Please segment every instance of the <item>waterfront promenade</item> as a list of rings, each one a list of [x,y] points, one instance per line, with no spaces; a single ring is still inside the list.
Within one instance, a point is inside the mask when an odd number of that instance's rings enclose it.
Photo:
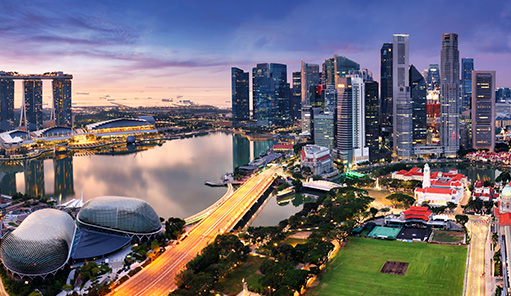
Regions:
[[[167,251],[160,256],[134,276],[111,292],[109,295],[130,295],[134,296],[147,295],[166,295],[171,291],[177,288],[175,284],[175,276],[185,267],[188,262],[201,252],[201,250],[214,240],[217,235],[230,231],[251,207],[256,203],[259,198],[269,187],[273,182],[278,168],[272,167],[252,177],[236,191],[229,196],[219,207],[214,210],[204,219],[199,223],[177,243],[167,247]]]

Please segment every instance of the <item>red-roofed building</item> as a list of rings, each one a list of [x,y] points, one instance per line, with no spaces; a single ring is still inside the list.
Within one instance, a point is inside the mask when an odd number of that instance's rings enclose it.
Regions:
[[[315,145],[307,145],[302,148],[301,155],[301,166],[310,168],[313,175],[319,175],[324,177],[330,176],[337,175],[337,171],[333,165],[333,161],[330,153],[330,149],[321,146]]]
[[[293,145],[286,145],[280,144],[277,144],[273,145],[273,150],[279,152],[283,152],[292,151],[293,149]]]

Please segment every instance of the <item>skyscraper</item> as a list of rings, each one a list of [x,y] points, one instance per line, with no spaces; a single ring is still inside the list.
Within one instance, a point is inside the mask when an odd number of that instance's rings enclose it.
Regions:
[[[381,81],[380,90],[380,122],[382,130],[382,137],[386,146],[392,149],[392,134],[393,130],[392,126],[393,112],[393,97],[392,90],[393,92],[392,66],[393,62],[392,55],[392,43],[384,43],[381,49],[380,72],[380,83]]]
[[[65,75],[61,72],[58,72],[57,76],[55,76],[52,82],[53,92],[53,104],[55,115],[55,125],[59,126],[72,127],[72,117],[71,108],[72,104],[71,87],[71,80],[69,76]]]
[[[352,69],[353,70],[360,70],[360,64],[357,63],[343,56],[334,55],[334,60],[335,75],[338,77],[346,77]]]
[[[23,81],[24,94],[25,106],[26,118],[25,118],[28,122],[27,126],[29,130],[37,130],[41,127],[43,122],[42,103],[42,81],[38,79],[32,79]]]
[[[14,113],[14,80],[9,78],[3,78],[6,72],[1,72],[0,75],[0,130],[6,131],[13,129]]]
[[[290,119],[289,110],[289,95],[290,97],[289,85],[287,82],[287,66],[282,64],[258,64],[253,70],[253,114],[258,126],[285,125],[289,124]]]
[[[377,153],[379,149],[379,134],[380,129],[379,120],[379,111],[378,82],[370,80],[365,82],[365,137],[366,143],[369,149],[369,159],[373,160],[377,159]]]
[[[233,123],[235,124],[242,121],[246,121],[250,119],[249,106],[249,73],[245,72],[241,69],[233,67],[231,68],[232,88],[232,113]]]
[[[412,104],[410,95],[409,76],[409,35],[405,34],[394,34],[393,39],[393,112],[393,138],[394,152],[398,159],[410,159],[413,153],[412,140]]]
[[[295,122],[299,121],[301,117],[300,118],[301,108],[301,72],[293,72],[292,75],[292,92],[290,106],[290,112],[291,120]]]
[[[427,91],[432,91],[440,87],[440,73],[438,64],[430,64],[428,70],[427,81],[426,79],[427,87]]]
[[[330,112],[324,112],[326,113],[313,114],[314,130],[314,143],[320,146],[329,148],[332,151],[334,148],[334,133],[335,129],[334,122],[334,114]]]
[[[426,82],[422,75],[415,67],[416,66],[411,65],[409,71],[410,71],[409,76],[410,82],[411,96],[413,107],[412,113],[413,135],[413,144],[426,144],[427,136],[427,99]]]
[[[337,113],[336,117],[337,121],[336,134],[336,148],[337,156],[346,164],[350,166],[354,163],[364,162],[369,160],[369,152],[366,145],[365,120],[365,90],[363,78],[358,77],[341,77],[337,76],[336,80],[337,92]]]
[[[301,62],[301,82],[302,90],[301,88],[302,100],[302,107],[306,105],[310,105],[310,98],[313,94],[314,85],[318,85],[320,80],[319,75],[319,65],[315,64],[309,64],[302,61]]]
[[[307,112],[304,112],[304,108],[308,108],[310,105],[310,98],[313,94],[314,87],[319,84],[319,65],[313,64],[304,63],[302,59],[301,66],[301,94],[302,98],[301,103],[302,107],[301,118],[302,133],[311,135],[311,124],[310,120],[313,119],[309,116],[307,116]]]
[[[495,71],[472,71],[472,124],[472,145],[474,149],[487,149],[493,153],[495,146],[495,79],[496,81]]]
[[[322,76],[323,76],[322,80],[324,81],[325,85],[334,85],[335,83],[335,73],[336,73],[335,69],[335,65],[334,58],[330,58],[325,60],[322,66]]]
[[[472,89],[472,72],[474,69],[474,65],[473,58],[462,58],[462,71],[461,76],[462,82],[461,80],[462,94],[462,112],[467,111],[471,109]]]
[[[444,33],[442,37],[441,62],[440,67],[440,79],[441,77],[440,90],[441,118],[441,143],[444,149],[445,156],[450,157],[456,156],[459,146],[459,132],[460,128],[459,119],[460,115],[459,100],[460,65],[459,64],[458,35],[454,33]]]

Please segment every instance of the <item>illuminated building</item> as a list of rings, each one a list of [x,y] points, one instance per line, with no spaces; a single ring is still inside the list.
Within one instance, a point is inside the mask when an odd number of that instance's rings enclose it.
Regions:
[[[351,73],[349,72],[353,70],[357,71],[360,70],[360,64],[357,63],[343,56],[334,55],[334,67],[336,72],[335,73],[336,77],[345,77]]]
[[[256,120],[258,126],[286,125],[290,124],[289,103],[290,87],[287,81],[287,66],[282,64],[277,64],[273,63],[269,64],[259,64],[254,68],[252,77],[253,81],[253,119]]]
[[[322,65],[322,79],[326,86],[327,85],[334,85],[335,83],[335,65],[334,58],[329,58],[324,61]]]
[[[25,111],[28,130],[37,130],[42,127],[43,120],[42,105],[42,81],[39,79],[28,79],[23,81],[24,94],[25,106]]]
[[[378,86],[378,82],[374,81],[366,81],[365,84],[365,138],[369,151],[369,160],[376,160],[379,148],[379,137],[380,133],[379,116],[379,107]]]
[[[0,72],[0,130],[6,131],[13,129],[14,111],[14,80],[8,77],[6,77],[5,72]]]
[[[334,166],[332,157],[330,153],[330,149],[316,145],[307,145],[302,148],[300,156],[301,164],[302,167],[309,167],[313,175],[327,177],[339,174],[338,173]]]
[[[353,76],[354,77],[337,77],[336,81],[337,91],[337,113],[336,118],[337,122],[336,131],[336,149],[337,157],[341,159],[344,163],[350,166],[354,163],[364,162],[369,160],[369,152],[365,142],[365,107],[364,82],[362,78]]]
[[[250,119],[249,106],[249,73],[245,72],[241,69],[233,67],[231,68],[232,84],[232,114],[233,122],[237,123],[241,121],[247,121]]]
[[[461,109],[459,105],[460,98],[459,94],[460,72],[458,44],[458,35],[454,33],[444,33],[442,36],[441,63],[440,64],[440,79],[441,77],[440,90],[441,118],[441,145],[443,146],[445,156],[450,157],[456,156],[459,146],[459,134],[460,128],[459,119]]]
[[[429,91],[433,91],[439,88],[440,82],[439,64],[430,64],[427,71],[426,84],[427,82],[427,90]]]
[[[427,113],[427,97],[426,84],[425,80],[418,70],[411,64],[409,71],[410,86],[411,92],[411,97],[413,104],[412,116],[413,132],[413,144],[426,144],[427,136],[427,119],[426,121]]]
[[[495,83],[496,79],[495,75],[495,71],[472,71],[472,136],[472,145],[474,149],[487,149],[491,152],[493,152],[495,147]]]
[[[300,115],[301,111],[301,72],[293,72],[292,75],[292,93],[290,99],[290,116],[292,121],[295,122],[299,121],[301,117]]]
[[[311,124],[311,118],[306,116],[308,115],[303,111],[311,105],[311,97],[314,93],[310,90],[314,90],[314,86],[319,84],[320,80],[319,73],[319,65],[315,64],[304,63],[302,59],[301,64],[301,103],[302,111],[301,118],[302,134],[308,135],[312,135]]]
[[[72,117],[71,108],[72,104],[71,87],[71,77],[69,75],[65,75],[61,72],[57,72],[57,74],[54,78],[52,82],[53,92],[53,104],[55,115],[55,125],[59,126],[72,127]]]
[[[384,43],[380,52],[380,83],[381,81],[380,90],[380,122],[382,130],[382,134],[381,135],[385,146],[392,150],[392,134],[393,130],[392,126],[393,112],[393,94],[392,96],[393,89],[392,85],[393,81],[392,76],[392,43]]]
[[[152,134],[157,133],[154,124],[154,118],[150,117],[146,119],[141,117],[137,118],[118,118],[86,125],[85,130],[87,132],[103,138],[126,137],[132,135],[137,135]]]
[[[473,58],[462,58],[462,71],[461,75],[462,107],[462,112],[471,110],[472,88],[472,72],[474,69],[474,63]]]
[[[409,74],[409,35],[405,34],[394,34],[393,39],[393,76],[393,138],[394,152],[397,158],[406,160],[411,158],[413,151],[412,140],[413,142],[413,123],[412,118],[413,112],[413,108],[410,95]]]
[[[325,147],[333,151],[334,147],[334,133],[335,129],[334,120],[334,114],[329,112],[317,114],[313,114],[314,129],[313,127],[314,133],[313,137],[314,139],[314,143],[319,146]]]

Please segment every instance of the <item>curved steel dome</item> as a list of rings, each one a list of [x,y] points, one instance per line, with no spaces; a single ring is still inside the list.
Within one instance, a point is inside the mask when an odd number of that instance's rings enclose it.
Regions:
[[[503,199],[511,199],[511,187],[509,184],[505,186],[500,195],[500,198]]]
[[[77,216],[77,221],[83,225],[90,226],[102,229],[117,231],[132,235],[147,235],[159,232],[162,228],[159,218],[153,208],[146,202],[140,199],[117,196],[101,196],[88,201],[83,206]]]
[[[71,216],[65,212],[54,209],[42,209],[31,214],[22,222],[20,226],[11,233],[6,236],[1,245],[1,256],[4,266],[11,272],[20,276],[44,276],[51,273],[54,273],[65,265],[69,258],[75,233],[76,225]]]

